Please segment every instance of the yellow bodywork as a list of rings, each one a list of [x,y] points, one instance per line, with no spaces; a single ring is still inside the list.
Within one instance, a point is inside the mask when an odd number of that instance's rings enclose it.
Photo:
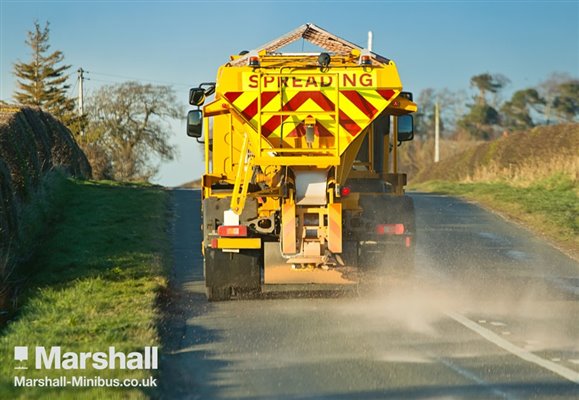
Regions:
[[[335,166],[339,183],[343,183],[347,178],[358,151],[374,119],[385,110],[392,115],[400,115],[416,111],[416,105],[408,100],[398,96],[402,87],[394,62],[384,65],[360,66],[354,57],[340,57],[331,61],[337,65],[325,72],[316,66],[316,57],[289,57],[267,56],[261,58],[261,68],[221,66],[218,73],[215,100],[204,107],[204,117],[212,117],[211,141],[207,141],[206,166],[208,174],[218,180],[237,184],[245,178],[239,172],[240,161],[251,157],[251,164],[261,167],[261,180],[270,180],[282,168],[288,166],[314,166],[320,168]],[[305,131],[309,125],[314,131],[313,142],[307,143]],[[209,143],[214,147],[209,157]],[[246,172],[245,165],[241,168]]]
[[[360,50],[354,49],[346,54],[332,54],[329,66],[319,66],[317,54],[283,54],[261,51],[255,57],[258,61],[250,65],[242,56],[232,56],[232,61],[220,67],[217,75],[214,100],[203,108],[205,132],[205,172],[202,182],[204,198],[216,197],[231,198],[231,211],[240,216],[249,198],[258,200],[258,218],[271,218],[276,214],[279,227],[271,232],[278,236],[282,256],[305,256],[310,261],[313,254],[321,259],[328,252],[338,255],[342,250],[342,214],[344,210],[356,210],[358,204],[356,194],[342,200],[339,189],[350,178],[398,179],[396,145],[391,153],[385,144],[383,166],[377,171],[374,165],[374,121],[385,114],[392,116],[393,129],[387,143],[397,143],[397,117],[417,110],[416,104],[401,95],[402,85],[394,62],[373,56],[370,61],[362,65]],[[317,204],[299,204],[296,176],[312,171],[326,174],[326,199]],[[238,239],[219,238],[218,248],[259,248],[262,242],[250,238]],[[364,150],[369,157],[361,161],[357,155]],[[397,192],[404,189],[396,187]]]
[[[257,238],[219,238],[214,240],[213,247],[219,249],[257,249],[261,248],[261,239]]]

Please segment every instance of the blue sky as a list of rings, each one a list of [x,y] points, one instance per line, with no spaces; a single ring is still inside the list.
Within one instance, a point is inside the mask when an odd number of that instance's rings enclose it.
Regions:
[[[259,46],[307,22],[312,22],[335,34],[360,45],[366,45],[368,30],[374,31],[374,51],[394,60],[397,64],[405,89],[418,93],[425,88],[468,89],[470,77],[483,72],[502,73],[512,81],[504,94],[540,83],[553,72],[565,72],[575,76],[579,75],[579,1],[248,1],[132,1],[96,0],[54,1],[0,0],[0,99],[10,101],[15,85],[11,66],[18,60],[29,61],[30,52],[24,41],[35,20],[51,23],[50,50],[62,50],[72,72],[81,67],[87,71],[86,91],[91,91],[104,84],[137,79],[145,83],[171,83],[186,111],[188,88],[201,82],[214,80],[217,67],[227,61],[230,54]],[[178,160],[163,165],[157,181],[167,185],[176,185],[202,175],[201,151],[195,141],[185,137],[183,120],[172,124],[171,141],[180,149]]]

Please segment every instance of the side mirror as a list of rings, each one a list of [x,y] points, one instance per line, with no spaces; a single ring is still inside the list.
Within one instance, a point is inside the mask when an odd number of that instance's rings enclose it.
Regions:
[[[407,115],[402,115],[398,117],[398,141],[402,142],[403,141],[409,141],[413,140],[414,131],[413,124],[413,119],[412,115],[405,114]]]
[[[205,100],[205,90],[201,88],[191,88],[189,94],[189,104],[196,106],[202,106]]]
[[[406,98],[408,100],[413,101],[413,93],[411,92],[402,92],[401,91],[400,96]]]
[[[201,110],[189,110],[187,117],[187,134],[189,137],[200,138],[202,134],[203,115]]]

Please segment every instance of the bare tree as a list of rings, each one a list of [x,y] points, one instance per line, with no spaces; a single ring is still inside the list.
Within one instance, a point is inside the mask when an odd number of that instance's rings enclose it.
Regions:
[[[427,88],[421,91],[416,101],[419,105],[419,109],[415,117],[415,128],[417,135],[423,139],[434,134],[434,123],[435,103],[439,103],[439,108],[442,133],[447,135],[456,128],[456,122],[466,113],[465,106],[467,96],[465,91],[452,91],[447,88],[439,89]]]
[[[88,100],[89,127],[86,141],[104,150],[104,155],[109,158],[113,177],[118,180],[148,180],[158,172],[158,160],[172,160],[177,150],[167,141],[170,134],[168,120],[182,117],[182,110],[177,104],[175,95],[172,88],[168,86],[144,85],[137,82],[128,82],[120,84],[105,86],[96,91]]]
[[[417,101],[419,108],[415,116],[415,130],[417,134],[422,140],[426,140],[428,136],[433,135],[434,129],[434,105],[436,101],[436,93],[434,89],[430,88],[426,88],[420,92]]]

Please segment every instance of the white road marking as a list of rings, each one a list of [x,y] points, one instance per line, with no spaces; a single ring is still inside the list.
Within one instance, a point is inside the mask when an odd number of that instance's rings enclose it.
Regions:
[[[519,261],[525,261],[531,259],[531,257],[526,253],[521,251],[515,250],[509,250],[508,252],[507,250],[507,255],[512,258]]]
[[[458,313],[448,311],[446,315],[478,334],[487,340],[516,356],[526,361],[533,363],[558,375],[576,384],[579,384],[579,373],[575,371],[540,357],[528,351],[513,344],[486,328],[469,319]]]
[[[456,372],[462,376],[475,382],[478,384],[487,388],[494,394],[500,397],[505,399],[514,400],[515,398],[495,387],[493,385],[467,370],[457,365],[446,359],[436,357],[436,359],[443,364],[449,368]]]

